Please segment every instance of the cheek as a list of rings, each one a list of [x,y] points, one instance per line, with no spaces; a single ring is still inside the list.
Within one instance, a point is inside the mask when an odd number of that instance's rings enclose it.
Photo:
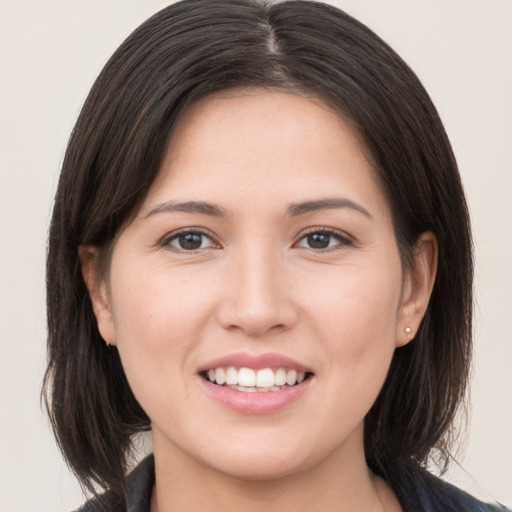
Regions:
[[[399,262],[384,268],[374,265],[362,266],[348,265],[343,268],[330,269],[314,281],[308,280],[308,286],[301,290],[295,290],[296,295],[302,295],[301,302],[304,306],[303,315],[311,318],[319,329],[325,330],[322,339],[336,341],[335,346],[341,346],[345,343],[352,345],[355,351],[364,351],[367,343],[389,340],[390,335],[394,343],[395,330],[401,297],[401,267]]]
[[[400,295],[400,288],[396,286],[391,278],[361,280],[356,279],[353,272],[351,277],[332,283],[323,295],[318,295],[314,302],[315,312],[314,334],[319,346],[318,353],[321,358],[323,371],[318,380],[323,392],[322,399],[323,405],[311,429],[311,434],[316,433],[319,439],[334,439],[340,442],[360,425],[375,401],[384,383],[395,348],[396,317]]]
[[[326,377],[330,380],[331,400],[345,405],[339,409],[346,411],[349,407],[368,409],[375,399],[386,377],[395,348],[397,318],[401,297],[401,267],[399,261],[395,266],[389,265],[384,272],[367,268],[346,268],[333,273],[332,278],[324,281],[323,292],[312,294],[308,305],[314,336],[319,342],[319,352],[328,371]]]
[[[204,321],[208,318],[207,312],[211,306],[211,294],[207,289],[207,282],[201,277],[189,272],[177,271],[164,265],[156,266],[148,265],[150,269],[134,266],[119,266],[120,270],[112,279],[115,294],[112,298],[114,322],[120,345],[135,345],[145,352],[158,352],[164,349],[176,351],[188,344],[201,329]]]
[[[212,293],[207,290],[205,281],[198,276],[186,277],[183,272],[171,271],[163,266],[154,266],[148,265],[149,271],[134,265],[117,265],[117,273],[111,275],[113,315],[117,337],[117,345],[126,375],[134,394],[150,415],[153,407],[168,400],[175,388],[182,385],[184,375],[194,373],[193,360],[194,351],[200,344],[201,334],[212,317]],[[202,284],[202,291],[198,288]]]

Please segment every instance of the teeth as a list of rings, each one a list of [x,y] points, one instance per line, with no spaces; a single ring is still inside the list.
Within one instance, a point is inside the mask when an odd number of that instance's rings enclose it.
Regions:
[[[290,386],[294,385],[296,383],[297,379],[297,372],[294,370],[289,370],[287,373],[286,379],[286,383]]]
[[[223,385],[226,381],[226,377],[225,370],[222,368],[217,368],[215,371],[215,380],[218,385]]]
[[[208,370],[207,375],[208,380],[219,385],[225,385],[233,389],[250,392],[258,391],[262,392],[273,391],[277,391],[285,387],[289,387],[304,381],[306,374],[305,372],[298,372],[292,369],[288,370],[281,368],[275,371],[270,368],[255,370],[245,367],[238,369],[234,367],[224,368],[221,367]]]
[[[281,368],[275,374],[275,380],[274,384],[277,386],[281,386],[285,384],[286,384],[286,380],[287,374],[285,370]]]
[[[245,387],[237,385],[229,385],[228,388],[244,392],[271,392],[280,391],[283,389],[291,387],[286,385],[282,386],[276,386],[259,388],[255,387]]]
[[[234,385],[238,384],[238,372],[234,367],[230,367],[227,369],[226,376],[226,384],[229,385]]]
[[[240,391],[249,392],[256,392],[259,390],[255,387],[248,387],[236,386],[236,389]]]
[[[240,368],[238,376],[238,385],[246,387],[254,387],[256,384],[256,375],[255,371],[249,368]]]
[[[256,377],[256,385],[258,388],[269,387],[273,387],[275,382],[274,373],[272,370],[267,368],[268,369],[262,369],[258,370]]]

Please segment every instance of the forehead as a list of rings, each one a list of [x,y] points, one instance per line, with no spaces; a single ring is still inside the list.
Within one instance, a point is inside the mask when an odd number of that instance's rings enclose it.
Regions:
[[[239,89],[209,96],[198,101],[185,111],[173,131],[161,169],[151,188],[145,203],[169,200],[169,195],[182,196],[187,199],[205,199],[229,202],[258,197],[262,200],[306,200],[308,195],[332,196],[335,192],[371,196],[372,203],[380,195],[373,170],[365,155],[365,149],[356,130],[319,99],[284,92],[255,89]]]

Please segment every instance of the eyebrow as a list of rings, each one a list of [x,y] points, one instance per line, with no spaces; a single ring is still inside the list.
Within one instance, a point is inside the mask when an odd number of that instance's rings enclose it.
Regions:
[[[364,208],[351,200],[343,198],[324,198],[326,199],[313,200],[296,203],[291,204],[287,209],[286,216],[293,217],[328,209],[333,209],[348,208],[358,212],[371,219],[371,214]],[[205,215],[222,218],[226,218],[228,215],[225,209],[218,205],[202,201],[195,201],[177,202],[172,200],[157,205],[146,214],[145,219],[160,213],[180,212]]]
[[[348,199],[342,198],[326,198],[324,199],[307,201],[298,203],[294,203],[287,208],[287,216],[298,216],[318,211],[329,209],[349,208],[362,214],[372,220],[371,214],[364,208],[358,204]]]
[[[178,212],[199,214],[217,217],[228,217],[225,209],[217,205],[202,201],[191,201],[183,202],[169,201],[157,205],[144,217],[147,218],[160,213]]]

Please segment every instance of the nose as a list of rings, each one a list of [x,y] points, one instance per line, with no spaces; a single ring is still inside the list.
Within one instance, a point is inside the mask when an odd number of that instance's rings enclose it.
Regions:
[[[229,266],[226,279],[229,284],[226,289],[218,313],[218,321],[225,329],[241,331],[251,337],[258,337],[287,330],[293,327],[298,319],[298,313],[293,301],[292,292],[286,281],[289,272],[284,268],[286,264],[274,252],[261,250],[255,251],[252,246],[252,250],[241,252]]]

